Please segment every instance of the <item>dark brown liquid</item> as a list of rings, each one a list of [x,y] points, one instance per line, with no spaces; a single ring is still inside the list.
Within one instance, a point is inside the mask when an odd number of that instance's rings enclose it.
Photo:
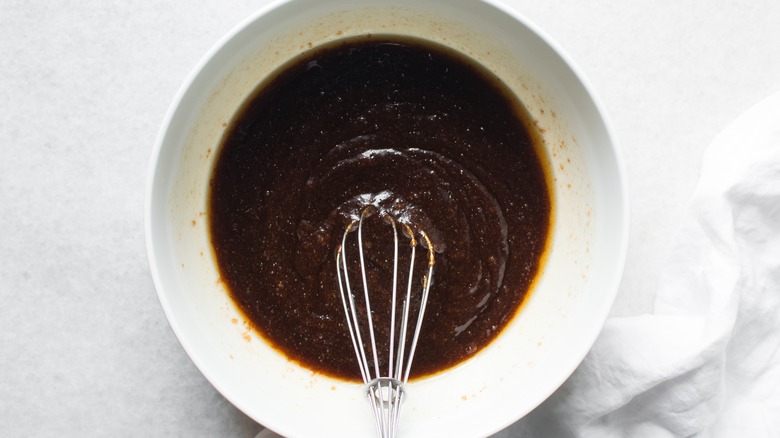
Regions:
[[[364,230],[369,246],[369,283],[376,302],[384,302],[392,275],[392,229],[377,218],[386,213],[429,233],[437,250],[434,279],[411,375],[419,376],[441,371],[463,361],[488,344],[515,315],[536,274],[547,241],[551,206],[544,170],[536,152],[524,109],[492,75],[448,49],[416,40],[375,36],[341,41],[307,53],[284,66],[249,99],[230,126],[213,171],[209,211],[211,236],[222,278],[232,298],[262,336],[289,357],[318,372],[352,380],[360,377],[339,294],[334,254],[346,227],[368,204],[377,212]],[[387,325],[382,305],[377,305],[375,320]],[[362,293],[359,281],[353,281],[353,292]],[[418,260],[424,260],[425,248],[419,249]],[[414,278],[423,278],[422,266]]]

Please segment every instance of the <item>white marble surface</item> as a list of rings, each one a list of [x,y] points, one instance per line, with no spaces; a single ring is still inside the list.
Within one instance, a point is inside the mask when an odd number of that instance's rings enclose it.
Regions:
[[[3,0],[0,13],[0,255],[0,436],[200,436],[253,437],[261,428],[221,397],[194,367],[174,337],[159,306],[148,269],[143,236],[143,201],[148,160],[161,120],[178,87],[205,52],[234,25],[266,2],[259,1],[152,2]],[[630,182],[632,231],[625,277],[612,315],[634,315],[651,310],[658,274],[675,234],[676,224],[695,185],[703,150],[718,131],[744,110],[780,86],[780,3],[768,0],[748,1],[573,1],[545,2],[517,0],[510,3],[550,34],[582,68],[603,100],[624,151]]]

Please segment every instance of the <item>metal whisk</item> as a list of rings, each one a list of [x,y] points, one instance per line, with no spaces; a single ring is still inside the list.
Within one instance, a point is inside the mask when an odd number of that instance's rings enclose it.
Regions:
[[[420,303],[407,352],[407,340],[409,335],[412,294],[416,252],[418,240],[409,224],[399,222],[390,215],[383,217],[392,226],[394,247],[389,330],[389,346],[378,345],[373,318],[364,252],[363,231],[364,219],[372,213],[368,207],[361,212],[360,219],[352,222],[346,227],[341,243],[336,252],[336,265],[340,292],[350,334],[364,383],[364,390],[373,412],[378,438],[391,438],[396,436],[398,425],[400,407],[406,396],[405,391],[422,324],[433,275],[434,259],[434,249],[428,235],[422,229],[418,234],[427,247],[427,273],[423,275]],[[347,259],[347,237],[354,231],[357,224],[358,254],[365,312],[358,311],[355,296],[352,291]],[[400,311],[401,315],[397,318],[396,309],[399,278],[399,240],[398,225],[402,226],[408,239],[411,253],[406,291]],[[380,368],[379,348],[387,348],[388,356],[386,371]],[[367,325],[369,341],[364,345],[364,332]],[[359,325],[359,314],[365,321]],[[400,319],[400,328],[396,328],[397,319]],[[396,343],[396,334],[399,338]]]

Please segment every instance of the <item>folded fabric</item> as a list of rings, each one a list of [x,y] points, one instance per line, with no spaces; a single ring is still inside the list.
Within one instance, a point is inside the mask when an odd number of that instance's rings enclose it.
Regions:
[[[662,277],[653,314],[609,319],[590,353],[568,381],[535,411],[495,437],[735,437],[780,437],[780,93],[776,93],[738,118],[713,141],[705,155],[700,179],[682,223],[679,238]]]

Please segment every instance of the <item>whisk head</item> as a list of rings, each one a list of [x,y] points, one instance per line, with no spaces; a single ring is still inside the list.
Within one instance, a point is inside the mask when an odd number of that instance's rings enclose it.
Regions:
[[[347,225],[341,242],[336,252],[336,266],[340,292],[348,327],[364,384],[365,394],[372,408],[378,438],[396,437],[400,407],[405,398],[405,385],[408,381],[432,281],[435,261],[433,245],[424,230],[415,231],[409,224],[400,222],[388,214],[380,216],[392,228],[392,271],[389,279],[389,298],[370,291],[369,270],[365,250],[383,251],[374,245],[364,244],[363,233],[364,221],[374,213],[371,208],[365,208],[358,219]],[[415,259],[419,242],[427,249],[427,267],[423,270],[422,285],[415,284]],[[409,253],[409,266],[407,272],[399,271],[399,260],[400,248],[399,227],[403,236],[408,239]],[[375,314],[372,310],[372,301],[386,309],[388,303],[378,303],[376,299],[389,299],[389,321],[374,321]],[[357,250],[358,262],[347,255],[347,248],[355,248],[347,243],[350,234],[357,232]],[[362,293],[357,296],[353,293],[351,278],[362,282]],[[376,327],[384,323],[384,339],[379,339]],[[399,290],[400,283],[405,283],[405,290]],[[419,286],[420,294],[412,290]],[[419,299],[419,303],[412,302]]]

